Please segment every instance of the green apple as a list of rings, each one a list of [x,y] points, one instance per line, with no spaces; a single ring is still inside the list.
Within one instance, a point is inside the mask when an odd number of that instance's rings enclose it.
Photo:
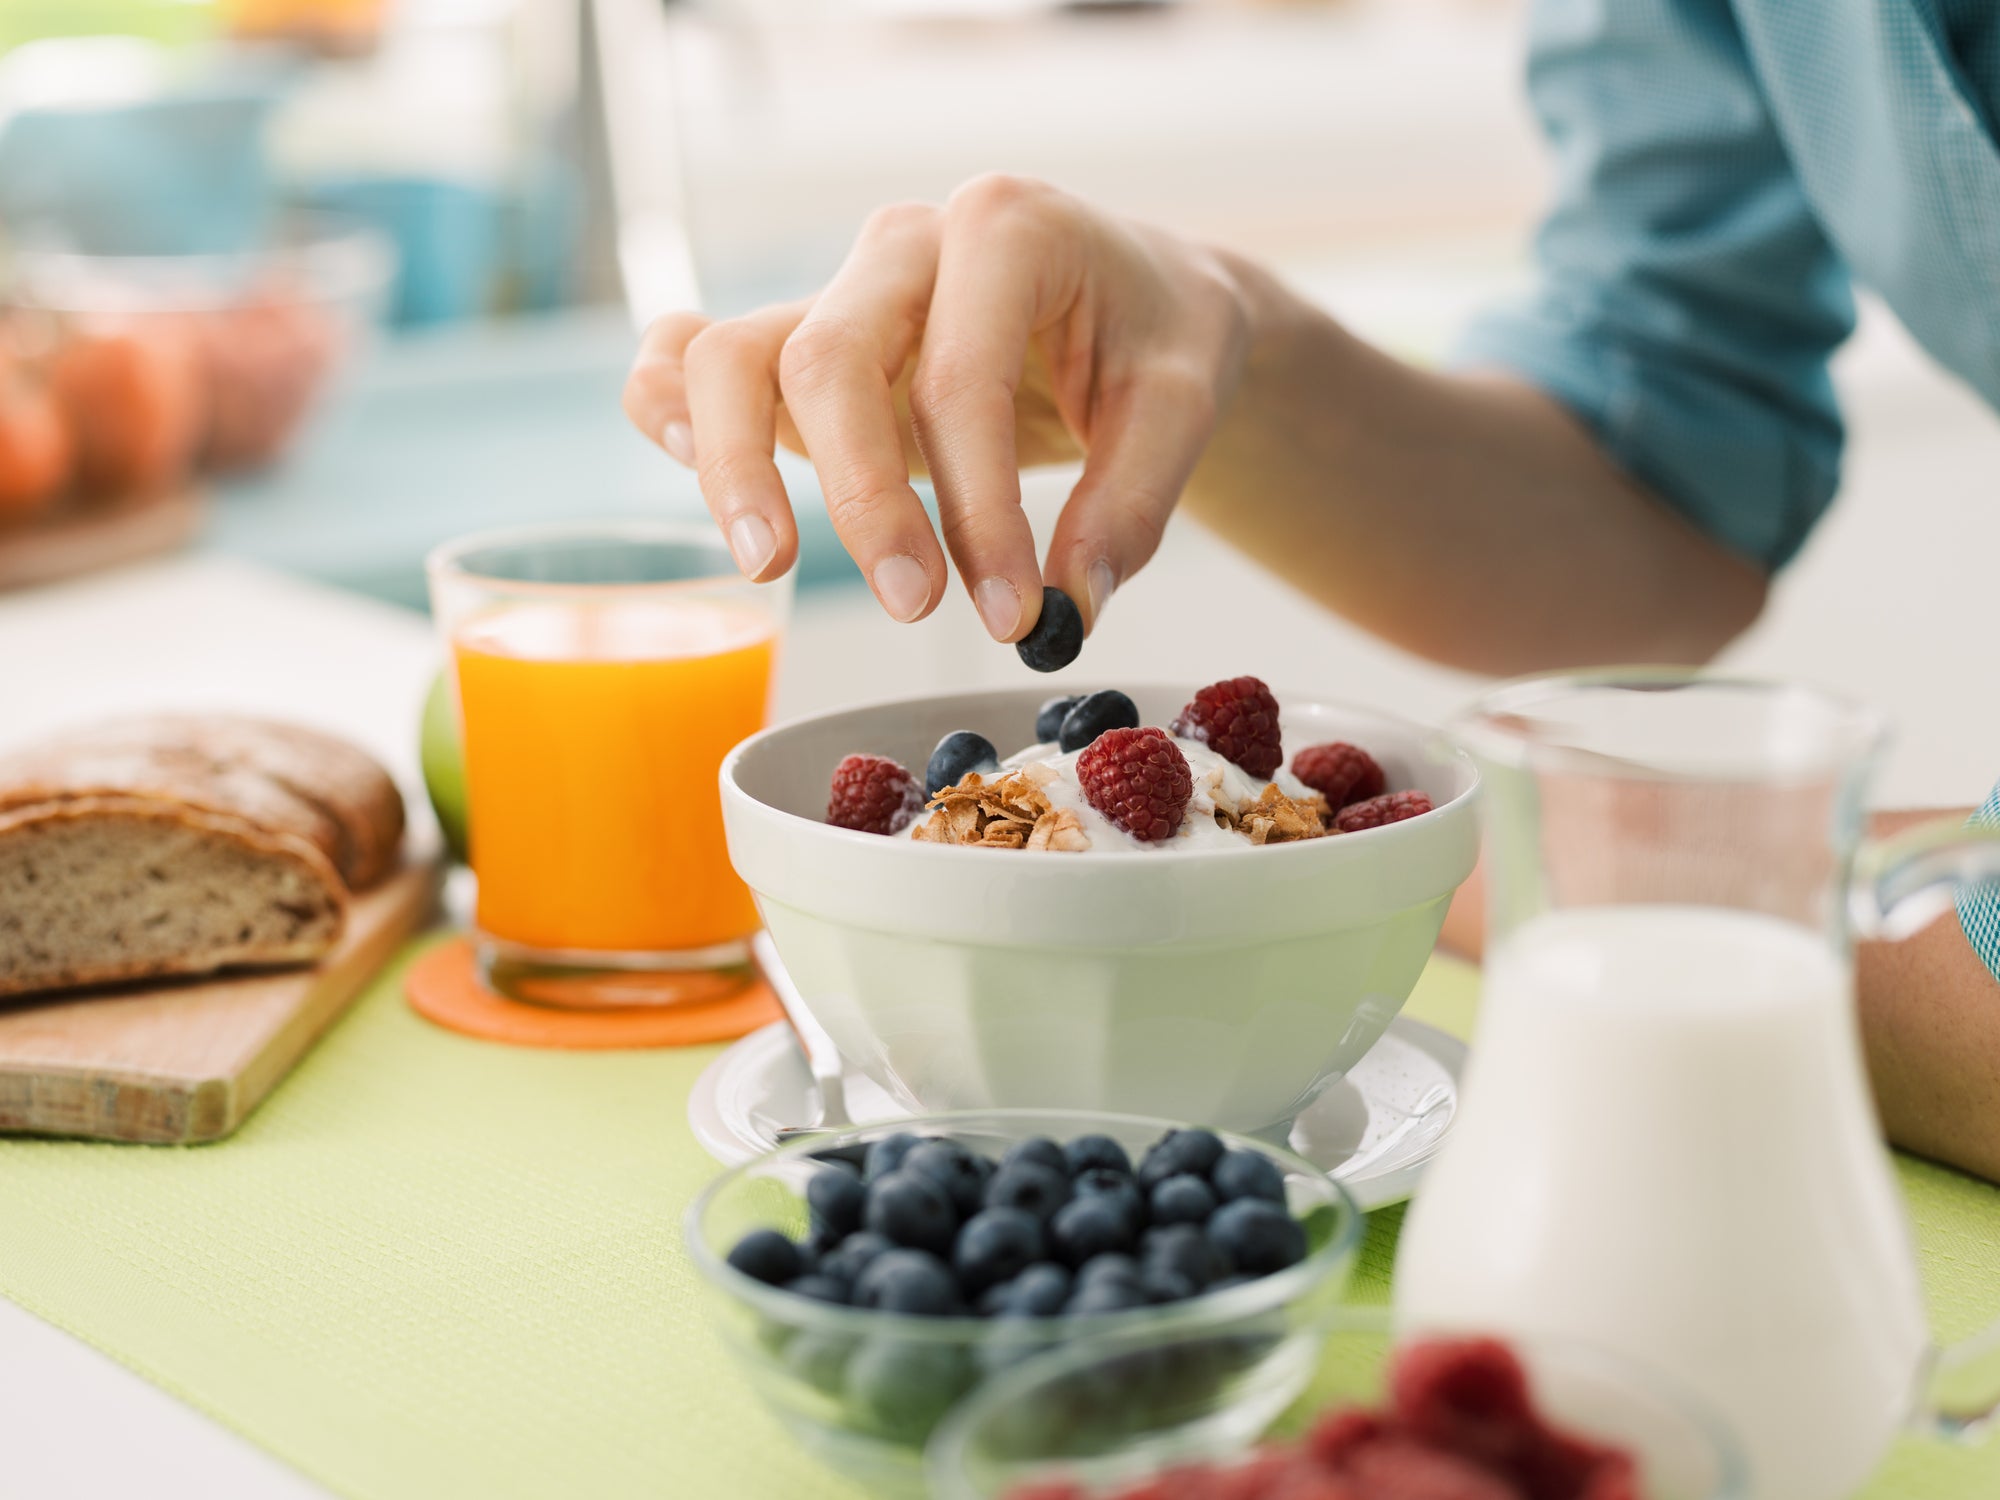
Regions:
[[[441,671],[432,683],[422,711],[420,757],[426,788],[451,856],[460,863],[469,862],[468,818],[462,746],[450,673]]]

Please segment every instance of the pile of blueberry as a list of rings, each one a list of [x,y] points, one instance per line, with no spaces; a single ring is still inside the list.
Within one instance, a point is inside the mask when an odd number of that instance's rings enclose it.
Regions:
[[[1047,1318],[1097,1315],[1181,1301],[1268,1275],[1301,1261],[1308,1249],[1306,1230],[1287,1210],[1282,1174],[1272,1159],[1251,1150],[1230,1149],[1210,1130],[1172,1130],[1146,1152],[1136,1169],[1120,1143],[1102,1134],[1083,1135],[1064,1145],[1043,1137],[1016,1142],[997,1162],[948,1140],[896,1133],[850,1151],[828,1153],[806,1187],[812,1230],[803,1244],[771,1228],[751,1231],[726,1257],[736,1271],[799,1296],[871,1310],[928,1317]]]

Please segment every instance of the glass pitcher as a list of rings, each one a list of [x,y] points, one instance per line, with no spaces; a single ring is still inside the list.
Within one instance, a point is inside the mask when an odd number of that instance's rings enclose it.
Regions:
[[[1875,713],[1801,687],[1639,669],[1503,685],[1475,704],[1456,727],[1485,776],[1488,939],[1485,997],[1459,1118],[1403,1228],[1396,1273],[1396,1315],[1403,1326],[1474,1326],[1592,1342],[1670,1374],[1726,1414],[1743,1438],[1759,1500],[1837,1500],[1866,1478],[1899,1428],[1912,1421],[1955,1434],[1980,1424],[2000,1401],[2000,1338],[1938,1352],[1929,1339],[1913,1247],[1864,1074],[1853,1002],[1851,939],[1906,936],[1942,913],[1962,883],[2000,876],[2000,838],[1951,824],[1925,825],[1878,845],[1861,842],[1865,788],[1886,736]]]

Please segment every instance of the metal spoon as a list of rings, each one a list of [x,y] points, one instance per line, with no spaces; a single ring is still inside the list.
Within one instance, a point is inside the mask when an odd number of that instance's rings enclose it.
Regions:
[[[766,930],[760,930],[751,937],[750,945],[754,959],[783,1009],[813,1078],[819,1105],[816,1119],[803,1125],[781,1128],[777,1133],[781,1143],[808,1134],[838,1129],[852,1124],[845,1106],[843,1069],[833,1040],[809,1012]]]

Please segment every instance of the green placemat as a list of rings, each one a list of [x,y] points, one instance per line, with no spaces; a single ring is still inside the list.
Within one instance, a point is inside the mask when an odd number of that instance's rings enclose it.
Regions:
[[[530,1052],[465,1040],[423,1024],[401,1004],[399,963],[230,1142],[185,1149],[0,1141],[0,1292],[97,1346],[342,1494],[375,1500],[574,1495],[856,1500],[860,1493],[805,1458],[757,1406],[707,1328],[700,1286],[678,1243],[679,1211],[715,1168],[687,1131],[688,1089],[715,1049],[601,1055]],[[1903,1165],[1942,1333],[1957,1337],[2000,1310],[2000,1193],[1935,1168]],[[1904,1444],[1869,1493],[1871,1500],[1962,1500],[2000,1492],[2000,1452],[1937,1452]],[[1473,1017],[1475,976],[1442,960],[1430,967],[1410,1011],[1461,1033]],[[1374,1216],[1355,1295],[1384,1300],[1399,1210]]]

